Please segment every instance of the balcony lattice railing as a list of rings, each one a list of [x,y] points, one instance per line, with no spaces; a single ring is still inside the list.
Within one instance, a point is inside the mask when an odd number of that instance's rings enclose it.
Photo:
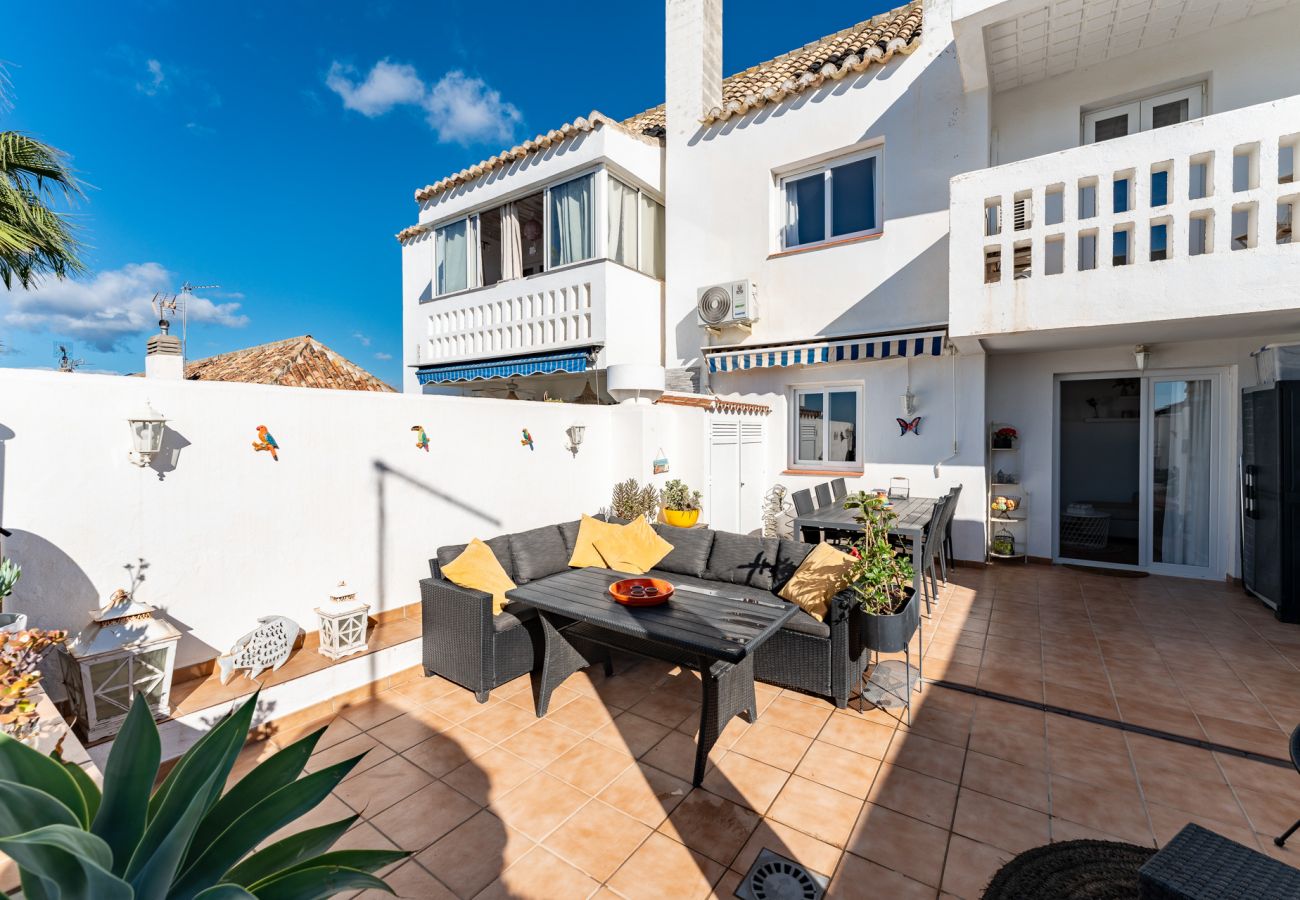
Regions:
[[[428,340],[431,359],[437,361],[553,349],[594,339],[592,281],[570,279],[560,283],[532,284],[525,282],[510,282],[485,290],[437,302],[440,308],[430,313],[428,320]]]

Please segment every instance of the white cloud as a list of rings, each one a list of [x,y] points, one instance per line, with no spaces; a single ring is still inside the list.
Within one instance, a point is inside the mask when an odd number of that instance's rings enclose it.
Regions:
[[[384,114],[401,105],[418,106],[424,110],[427,124],[436,134],[439,142],[466,144],[510,141],[523,120],[520,111],[480,78],[470,76],[460,70],[449,71],[429,88],[413,66],[384,59],[376,63],[361,81],[355,68],[336,61],[332,63],[325,84],[342,99],[345,108],[354,110],[373,118]]]
[[[383,114],[400,104],[419,104],[425,96],[425,86],[413,66],[405,64],[395,64],[384,58],[375,64],[362,82],[354,80],[356,69],[333,61],[326,79],[326,86],[340,96],[345,107],[359,112],[368,117],[375,117]]]
[[[363,347],[369,347],[373,340],[368,336],[358,331],[352,333],[352,337],[358,341]]]
[[[456,70],[447,73],[431,89],[425,102],[428,124],[436,131],[440,142],[467,144],[494,140],[502,142],[510,141],[523,116],[513,104],[503,101],[500,92],[489,87],[482,79],[469,77],[462,71]]]
[[[32,290],[16,289],[0,297],[4,322],[13,327],[34,332],[54,332],[91,345],[100,351],[111,352],[132,338],[154,331],[158,319],[150,303],[155,293],[173,293],[179,280],[158,263],[146,262],[101,272],[86,281],[48,279]],[[248,317],[239,312],[240,303],[215,303],[206,297],[195,295],[190,298],[188,310],[189,321],[238,328],[248,324]]]
[[[385,352],[376,352],[374,356],[376,360],[385,361],[391,360],[394,357],[390,354]]]
[[[155,96],[165,90],[166,76],[159,60],[151,58],[147,60],[146,66],[149,74],[148,80],[136,83],[136,89],[147,96]]]

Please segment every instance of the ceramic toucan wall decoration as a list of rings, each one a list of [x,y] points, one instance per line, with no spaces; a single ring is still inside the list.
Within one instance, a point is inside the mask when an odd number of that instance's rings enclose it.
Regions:
[[[258,425],[255,430],[259,439],[252,444],[254,451],[269,451],[274,461],[278,461],[278,444],[265,425]]]
[[[422,425],[416,425],[411,427],[411,432],[417,432],[417,442],[415,446],[419,449],[429,452],[429,440],[426,432]]]

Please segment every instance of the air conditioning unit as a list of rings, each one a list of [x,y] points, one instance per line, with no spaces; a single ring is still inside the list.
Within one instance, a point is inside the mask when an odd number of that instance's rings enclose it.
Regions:
[[[751,281],[747,279],[702,287],[697,290],[697,320],[700,325],[709,328],[720,328],[730,326],[747,326],[758,319],[757,300],[757,286]]]

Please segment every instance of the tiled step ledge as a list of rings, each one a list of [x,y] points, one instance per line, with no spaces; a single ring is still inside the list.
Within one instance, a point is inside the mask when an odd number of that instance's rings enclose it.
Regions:
[[[333,715],[347,706],[370,699],[371,695],[422,674],[420,628],[418,619],[395,619],[372,626],[366,651],[334,662],[318,654],[314,632],[278,672],[264,672],[256,683],[240,672],[223,686],[215,674],[174,685],[172,716],[159,722],[163,761],[175,759],[195,743],[221,716],[262,687],[254,720],[254,737],[267,737],[282,728],[289,728]],[[103,767],[113,742],[106,741],[88,748],[90,758]]]

